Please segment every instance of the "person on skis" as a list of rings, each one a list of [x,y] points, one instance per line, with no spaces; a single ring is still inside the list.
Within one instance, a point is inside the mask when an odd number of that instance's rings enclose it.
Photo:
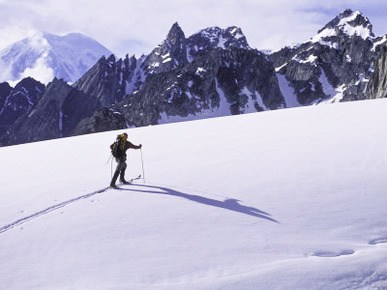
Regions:
[[[129,149],[141,149],[142,145],[141,144],[137,146],[128,141],[127,142],[128,134],[124,133],[117,136],[117,141],[113,143],[110,147],[112,151],[113,156],[114,156],[117,163],[117,166],[111,181],[110,186],[111,187],[116,187],[116,182],[119,175],[120,177],[120,182],[124,184],[128,184],[128,183],[125,179],[125,171],[127,167],[126,158],[127,157],[126,152]]]

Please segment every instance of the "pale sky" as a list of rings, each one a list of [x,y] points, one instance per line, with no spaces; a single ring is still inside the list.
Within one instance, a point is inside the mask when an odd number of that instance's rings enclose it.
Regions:
[[[351,0],[347,1],[337,0],[161,0],[36,0],[0,0],[0,49],[37,31],[43,31],[54,34],[63,35],[73,32],[82,33],[96,40],[120,57],[126,54],[139,56],[143,53],[147,54],[164,40],[174,22],[178,22],[187,37],[205,28],[215,26],[226,28],[230,26],[237,26],[241,28],[250,46],[259,50],[268,49],[276,50],[285,46],[306,41],[312,37],[328,22],[347,8],[360,11],[369,18],[373,26],[373,30],[376,35],[387,34],[387,0]]]

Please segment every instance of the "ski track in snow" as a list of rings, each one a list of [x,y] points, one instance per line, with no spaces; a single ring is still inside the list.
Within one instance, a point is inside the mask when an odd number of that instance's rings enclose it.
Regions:
[[[41,216],[69,205],[80,200],[89,198],[99,193],[102,193],[108,190],[111,187],[105,187],[105,188],[98,190],[92,192],[63,202],[52,206],[47,208],[43,210],[28,216],[20,219],[10,224],[0,227],[0,234],[1,234],[17,226],[37,218]],[[141,175],[137,177],[132,179],[131,182],[135,180],[141,179]],[[117,187],[116,189],[122,189],[118,187]]]
[[[90,197],[103,192],[110,188],[106,186],[106,188],[92,192],[93,193],[86,194],[60,203],[52,206],[40,211],[23,218],[20,219],[7,225],[0,227],[0,234],[1,234],[15,227],[30,221],[54,211],[69,205],[80,200],[89,198]]]

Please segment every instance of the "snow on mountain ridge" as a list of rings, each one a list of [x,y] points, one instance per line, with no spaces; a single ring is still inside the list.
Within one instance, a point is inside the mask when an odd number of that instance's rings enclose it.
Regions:
[[[373,38],[374,36],[373,32],[372,31],[372,26],[369,22],[367,18],[358,11],[356,11],[351,15],[345,18],[341,19],[341,20],[338,25],[339,28],[345,33],[350,36],[356,35],[361,37],[365,40],[368,38]],[[354,22],[358,17],[363,18],[365,19],[366,23],[362,23],[359,25],[352,25],[351,22]]]
[[[193,43],[198,42],[199,38],[203,44],[207,44],[199,48],[204,49],[210,46],[213,48],[218,47],[224,49],[228,46],[232,46],[241,48],[250,49],[245,36],[240,28],[235,26],[231,26],[225,29],[220,28],[216,26],[214,27],[209,27],[202,30],[193,35],[188,39]]]
[[[375,36],[372,31],[372,26],[367,17],[358,11],[345,10],[337,17],[329,23],[314,36],[311,40],[312,42],[316,42],[336,48],[339,46],[335,41],[332,41],[331,37],[337,37],[341,32],[349,37],[358,36],[365,40],[369,39],[374,40]]]

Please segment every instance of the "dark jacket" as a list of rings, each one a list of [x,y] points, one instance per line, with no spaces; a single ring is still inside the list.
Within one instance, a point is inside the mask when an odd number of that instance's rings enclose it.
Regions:
[[[121,158],[126,158],[127,154],[126,156],[126,151],[129,149],[140,149],[142,148],[141,144],[138,146],[137,146],[132,143],[128,141],[126,141],[124,147],[123,153],[123,157]],[[114,144],[115,143],[111,144],[110,149],[113,149]]]

